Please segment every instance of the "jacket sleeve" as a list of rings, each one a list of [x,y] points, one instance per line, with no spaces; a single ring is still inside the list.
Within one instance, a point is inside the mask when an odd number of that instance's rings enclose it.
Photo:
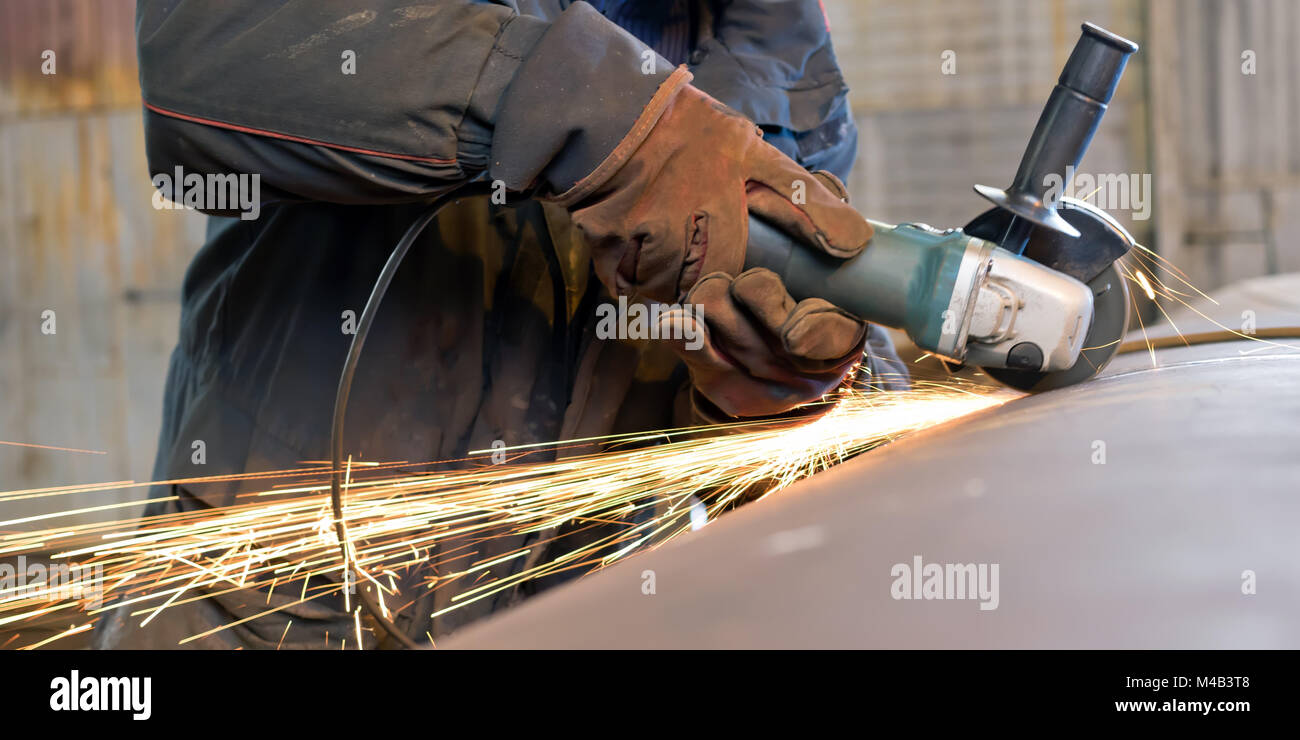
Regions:
[[[576,2],[552,21],[519,14],[511,1],[435,0],[421,5],[399,0],[142,0],[137,5],[137,36],[148,156],[152,173],[258,174],[262,201],[311,200],[345,203],[383,203],[420,199],[481,175],[503,180],[510,189],[565,190],[613,151],[672,67],[583,2]]]
[[[712,30],[693,53],[691,69],[695,76],[694,84],[747,116],[764,130],[766,140],[807,169],[826,169],[846,181],[857,153],[857,129],[848,102],[848,88],[833,50],[828,21],[819,0],[712,0]]]

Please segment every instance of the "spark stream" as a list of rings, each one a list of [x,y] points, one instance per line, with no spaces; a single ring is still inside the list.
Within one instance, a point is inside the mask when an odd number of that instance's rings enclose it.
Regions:
[[[1019,394],[972,385],[922,384],[910,392],[844,391],[825,402],[836,405],[818,419],[800,424],[728,424],[717,436],[689,438],[690,429],[601,438],[604,443],[654,445],[534,463],[482,467],[417,475],[394,475],[395,464],[348,466],[344,516],[348,549],[387,613],[411,603],[417,594],[399,592],[398,578],[411,567],[435,565],[438,577],[417,587],[454,590],[447,607],[429,617],[457,609],[529,580],[571,569],[594,570],[689,531],[696,500],[702,503],[711,519],[758,490],[760,498],[896,437],[1005,402]],[[0,555],[44,550],[102,568],[104,607],[74,598],[35,598],[31,592],[0,594],[0,625],[37,619],[96,619],[118,599],[143,626],[173,605],[246,589],[267,590],[268,608],[249,620],[332,594],[342,594],[349,611],[356,609],[335,535],[324,467],[222,478],[267,479],[269,488],[245,495],[236,506],[87,525],[59,526],[57,520],[88,511],[82,508],[0,523],[0,530],[37,521],[51,528],[0,536]],[[550,543],[563,523],[615,525],[571,548],[551,547],[554,557],[542,559],[539,546],[477,558],[475,541],[534,532]],[[0,501],[87,492],[92,486],[0,493]],[[496,563],[517,559],[522,565],[513,571],[494,569]],[[86,630],[89,624],[72,625],[61,637]],[[291,596],[270,605],[270,591]],[[181,641],[185,642],[235,625],[231,624]]]

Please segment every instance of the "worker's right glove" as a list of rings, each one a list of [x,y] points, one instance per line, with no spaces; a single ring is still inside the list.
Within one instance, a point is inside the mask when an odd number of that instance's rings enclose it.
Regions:
[[[686,306],[666,313],[661,321],[659,331],[688,366],[696,392],[729,417],[755,417],[775,415],[816,400],[835,389],[851,368],[861,360],[868,326],[846,312],[821,299],[813,297],[796,303],[775,273],[756,267],[733,279],[723,272],[706,275],[686,296]],[[695,399],[696,409],[705,420],[720,421],[718,416]]]
[[[868,222],[845,203],[842,183],[827,173],[810,173],[762,139],[762,132],[749,120],[689,84],[690,73],[681,67],[662,84],[629,133],[597,168],[555,199],[570,210],[573,221],[591,247],[597,276],[614,294],[638,295],[664,303],[675,303],[694,287],[701,276],[715,272],[736,276],[743,265],[751,212],[811,246],[843,259],[857,254],[873,234]]]

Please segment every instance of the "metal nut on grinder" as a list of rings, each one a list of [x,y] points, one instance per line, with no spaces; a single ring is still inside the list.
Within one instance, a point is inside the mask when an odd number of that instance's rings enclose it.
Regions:
[[[973,310],[968,342],[963,361],[977,365],[1039,371],[1060,371],[1070,369],[1077,360],[1093,317],[1093,297],[1086,285],[1073,278],[1023,258],[1016,258],[1005,250],[995,249],[987,277],[980,289]]]

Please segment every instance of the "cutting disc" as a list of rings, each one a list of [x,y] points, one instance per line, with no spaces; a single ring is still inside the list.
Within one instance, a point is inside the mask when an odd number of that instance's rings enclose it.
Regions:
[[[1072,385],[1095,376],[1102,371],[1118,351],[1130,319],[1131,301],[1127,283],[1116,263],[1136,244],[1130,234],[1108,214],[1086,203],[1071,199],[1063,199],[1060,215],[1081,233],[1077,238],[1041,227],[1035,227],[1023,255],[1087,284],[1094,295],[1094,315],[1077,362],[1069,369],[1047,373],[999,368],[982,368],[988,375],[1003,384],[1026,392],[1038,392]],[[1000,209],[991,209],[970,222],[964,229],[967,234],[995,242],[1005,233],[1012,214]]]

